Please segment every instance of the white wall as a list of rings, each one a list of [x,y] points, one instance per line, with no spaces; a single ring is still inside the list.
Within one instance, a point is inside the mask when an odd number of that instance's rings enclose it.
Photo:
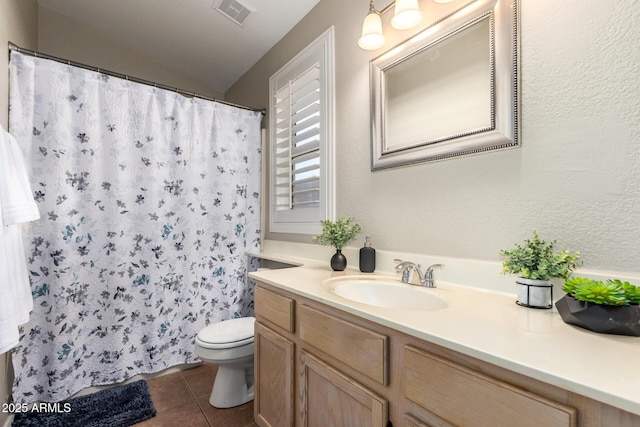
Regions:
[[[364,52],[357,45],[362,20],[367,11],[367,1],[322,0],[306,17],[225,94],[227,100],[254,105],[268,105],[268,77],[333,23],[336,29],[336,77],[337,213],[353,215],[361,222],[367,235],[371,233],[374,246],[381,249],[498,261],[498,251],[528,237],[535,226],[543,238],[558,240],[558,246],[582,251],[585,268],[640,273],[640,59],[640,3],[636,0],[520,0],[521,81],[521,148],[378,172],[370,172],[368,61],[425,27],[403,32],[391,29],[385,14],[385,34],[392,38],[380,51]],[[430,0],[420,0],[421,7],[432,20],[445,11]],[[310,237],[267,233],[269,239],[310,242]],[[379,10],[388,2],[376,1]],[[453,7],[463,4],[464,0],[455,1]]]

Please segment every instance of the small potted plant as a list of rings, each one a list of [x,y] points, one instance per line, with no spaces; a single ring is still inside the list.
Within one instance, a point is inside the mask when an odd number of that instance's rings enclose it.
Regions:
[[[567,294],[556,302],[556,307],[563,320],[567,323],[596,332],[601,333],[636,336],[640,336],[640,287],[618,280],[601,281],[578,277],[567,279],[563,288]]]
[[[500,255],[504,258],[503,267],[503,274],[517,274],[516,283],[518,287],[518,296],[517,303],[522,306],[538,308],[552,308],[552,285],[550,279],[555,277],[567,279],[578,264],[579,252],[572,253],[566,249],[559,252],[554,252],[555,241],[549,242],[540,239],[538,232],[534,229],[532,239],[527,239],[523,246],[517,244],[513,249],[501,250]]]
[[[342,248],[357,236],[362,230],[358,222],[352,217],[347,217],[343,215],[335,221],[327,220],[321,221],[323,228],[321,234],[313,237],[319,244],[336,247],[336,252],[331,259],[331,266],[334,271],[343,271],[347,265],[346,257],[342,253]]]

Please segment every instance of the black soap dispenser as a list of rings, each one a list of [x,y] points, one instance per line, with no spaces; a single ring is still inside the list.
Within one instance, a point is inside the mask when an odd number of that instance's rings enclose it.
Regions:
[[[366,235],[366,240],[364,246],[360,249],[359,256],[359,267],[361,272],[366,273],[371,273],[375,271],[375,249],[371,247],[370,237]]]

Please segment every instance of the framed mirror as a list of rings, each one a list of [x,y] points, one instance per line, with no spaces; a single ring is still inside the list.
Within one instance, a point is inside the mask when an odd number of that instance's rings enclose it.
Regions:
[[[370,62],[372,165],[372,170],[402,166],[518,146],[518,27],[517,0],[475,0]]]

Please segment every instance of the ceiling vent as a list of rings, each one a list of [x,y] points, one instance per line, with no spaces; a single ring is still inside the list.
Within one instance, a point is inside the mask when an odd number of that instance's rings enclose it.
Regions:
[[[245,2],[242,2],[238,0],[217,0],[214,4],[214,8],[223,15],[238,25],[243,26],[252,13],[256,11],[256,9]]]

